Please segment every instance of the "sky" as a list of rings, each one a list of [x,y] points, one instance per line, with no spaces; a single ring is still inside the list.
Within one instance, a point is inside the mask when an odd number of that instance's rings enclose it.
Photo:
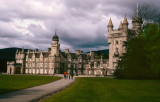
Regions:
[[[123,21],[125,13],[130,23],[129,27],[131,27],[131,18],[135,10],[137,1],[141,4],[145,2],[146,3],[150,3],[156,6],[159,6],[160,0],[0,0],[0,48],[17,47],[21,48],[23,47],[27,49],[35,49],[37,48],[42,51],[47,50],[48,47],[51,47],[52,38],[56,30],[56,32],[59,37],[60,48],[63,52],[65,48],[69,48],[71,52],[73,52],[78,49],[84,51],[108,49],[107,30],[107,25],[109,21],[110,17],[111,17],[114,27],[114,29],[117,29],[121,21]]]

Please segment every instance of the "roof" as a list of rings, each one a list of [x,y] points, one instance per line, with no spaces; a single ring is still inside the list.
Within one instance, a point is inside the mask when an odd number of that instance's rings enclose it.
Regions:
[[[67,55],[66,56],[65,52],[60,52],[65,59]]]
[[[36,58],[40,58],[41,53],[35,53]]]
[[[70,54],[73,59],[77,59],[76,53],[70,53]]]
[[[28,58],[32,58],[33,54],[34,53],[29,53],[28,56]]]
[[[113,26],[111,18],[110,19],[108,25],[109,26]]]
[[[52,39],[52,41],[59,41],[59,39],[55,31],[55,34]]]
[[[81,54],[83,60],[84,59],[88,59],[88,58],[87,54]]]
[[[122,21],[121,21],[118,29],[121,29],[122,27]]]
[[[125,14],[125,17],[123,23],[124,24],[128,24],[127,18]]]
[[[44,53],[44,58],[49,57],[50,53],[49,52],[45,52],[47,53]]]

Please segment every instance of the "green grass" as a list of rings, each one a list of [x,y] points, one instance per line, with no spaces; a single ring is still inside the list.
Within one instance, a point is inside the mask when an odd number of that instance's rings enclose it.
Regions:
[[[44,84],[47,83],[58,80],[59,79],[61,78],[59,77],[50,76],[46,76],[30,75],[0,75],[0,94],[2,94],[18,90],[31,87]]]
[[[47,99],[42,102],[160,102],[160,81],[158,80],[124,80],[108,78],[102,78],[98,77],[100,78],[77,78],[76,82],[64,90],[55,95],[54,95]]]

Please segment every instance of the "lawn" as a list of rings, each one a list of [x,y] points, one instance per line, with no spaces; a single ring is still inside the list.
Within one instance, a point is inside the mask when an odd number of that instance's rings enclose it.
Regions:
[[[109,78],[97,77],[95,78],[77,78],[75,83],[74,83],[70,86],[64,90],[55,95],[54,95],[49,98],[45,100],[42,101],[45,102],[160,102],[160,81],[158,80],[124,80]]]
[[[47,83],[58,80],[59,79],[61,78],[59,77],[50,76],[46,76],[30,75],[0,75],[0,94],[8,93],[9,92],[18,90],[31,87],[44,84]]]

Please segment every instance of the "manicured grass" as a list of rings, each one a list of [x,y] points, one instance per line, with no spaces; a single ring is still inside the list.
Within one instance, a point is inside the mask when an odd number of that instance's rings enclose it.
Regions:
[[[59,80],[57,79],[61,79],[60,77],[48,76],[40,76],[36,75],[38,76],[32,75],[0,75],[0,94],[6,93],[8,92],[15,91],[17,90],[26,88],[35,86],[40,85],[54,81]]]
[[[158,80],[124,80],[108,78],[100,78],[95,77],[97,78],[77,78],[76,82],[64,90],[55,95],[54,95],[47,99],[42,102],[160,102],[160,81]]]

